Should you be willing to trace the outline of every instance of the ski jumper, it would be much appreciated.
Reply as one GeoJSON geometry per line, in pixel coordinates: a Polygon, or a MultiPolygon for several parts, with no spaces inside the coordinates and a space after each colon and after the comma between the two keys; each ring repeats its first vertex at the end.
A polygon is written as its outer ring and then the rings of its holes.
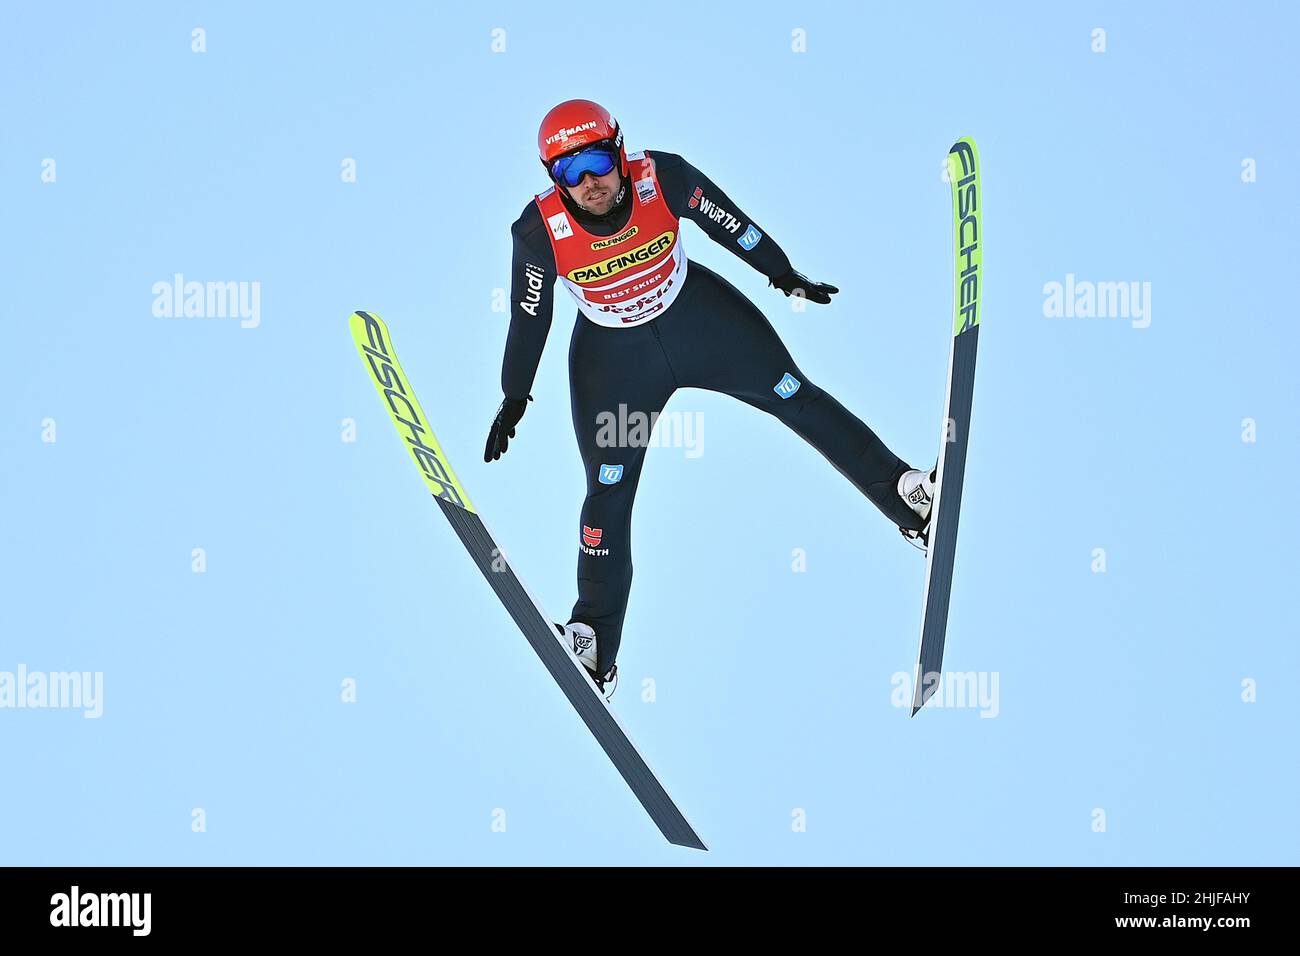
{"type": "Polygon", "coordinates": [[[530,391],[552,319],[552,288],[557,277],[580,307],[570,342],[569,370],[573,424],[586,475],[586,494],[576,529],[578,597],[569,620],[589,624],[596,632],[600,674],[616,661],[633,573],[630,533],[631,514],[649,436],[634,429],[610,430],[609,419],[640,412],[652,421],[679,387],[722,392],[775,416],[819,451],[896,525],[919,529],[921,522],[896,491],[897,480],[909,466],[886,447],[872,430],[800,370],[762,312],[725,279],[684,255],[680,219],[690,218],[711,238],[771,279],[790,270],[790,262],[776,243],[707,178],[678,155],[655,150],[628,154],[630,178],[616,204],[605,216],[589,215],[556,186],[535,197],[513,226],[511,320],[502,370],[504,396],[523,399],[530,391]]]}

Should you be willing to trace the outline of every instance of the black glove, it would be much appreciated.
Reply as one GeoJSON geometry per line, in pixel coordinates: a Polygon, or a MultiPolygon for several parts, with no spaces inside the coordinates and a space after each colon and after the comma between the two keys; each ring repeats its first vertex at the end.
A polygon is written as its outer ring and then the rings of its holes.
{"type": "Polygon", "coordinates": [[[813,281],[792,269],[782,275],[773,277],[769,280],[770,284],[781,290],[787,296],[798,293],[810,301],[821,304],[828,304],[831,300],[831,295],[839,292],[838,288],[832,285],[813,281]]]}
{"type": "Polygon", "coordinates": [[[524,415],[527,402],[533,400],[530,394],[526,399],[504,399],[491,426],[484,453],[484,461],[489,462],[500,458],[507,450],[510,438],[516,437],[515,427],[524,415]]]}

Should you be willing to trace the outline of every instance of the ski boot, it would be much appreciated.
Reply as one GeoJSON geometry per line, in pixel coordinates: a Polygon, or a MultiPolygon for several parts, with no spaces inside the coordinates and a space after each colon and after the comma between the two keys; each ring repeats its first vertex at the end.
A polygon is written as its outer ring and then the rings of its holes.
{"type": "Polygon", "coordinates": [[[595,632],[589,625],[579,622],[572,622],[567,626],[555,625],[562,641],[570,651],[583,665],[587,673],[602,696],[607,700],[611,698],[617,685],[617,664],[612,664],[603,676],[597,675],[597,648],[595,632]]]}
{"type": "Polygon", "coordinates": [[[909,508],[925,521],[924,526],[918,530],[899,527],[900,531],[905,539],[924,554],[928,552],[930,524],[929,519],[937,478],[937,465],[928,472],[917,469],[907,470],[899,479],[897,489],[909,508]]]}

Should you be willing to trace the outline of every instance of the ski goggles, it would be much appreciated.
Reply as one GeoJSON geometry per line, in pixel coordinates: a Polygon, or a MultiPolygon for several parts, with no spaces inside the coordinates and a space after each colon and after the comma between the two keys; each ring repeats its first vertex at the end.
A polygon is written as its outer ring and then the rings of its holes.
{"type": "Polygon", "coordinates": [[[607,174],[619,165],[619,153],[606,143],[602,142],[557,158],[549,165],[549,173],[554,181],[572,187],[578,185],[585,174],[590,173],[596,176],[602,176],[607,174]]]}

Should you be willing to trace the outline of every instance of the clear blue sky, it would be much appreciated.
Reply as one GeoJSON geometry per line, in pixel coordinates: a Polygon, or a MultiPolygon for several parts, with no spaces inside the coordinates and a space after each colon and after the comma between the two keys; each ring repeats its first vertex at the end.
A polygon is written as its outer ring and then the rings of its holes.
{"type": "Polygon", "coordinates": [[[1,189],[8,371],[0,380],[0,670],[103,672],[102,717],[55,709],[0,708],[0,864],[590,863],[595,864],[1297,864],[1295,688],[1297,684],[1295,347],[1297,16],[1280,4],[1218,10],[1206,4],[876,6],[671,3],[593,7],[573,27],[538,7],[233,3],[10,6],[0,29],[1,189]],[[807,445],[751,408],[712,394],[679,392],[668,409],[704,415],[704,453],[651,449],[634,519],[636,571],[615,708],[712,850],[708,856],[666,846],[526,646],[422,488],[362,370],[345,323],[356,307],[382,314],[453,464],[529,586],[558,618],[571,606],[582,475],[569,417],[566,359],[574,308],[563,298],[520,434],[503,460],[484,466],[480,452],[496,405],[507,316],[492,305],[509,280],[509,225],[545,180],[535,157],[535,124],[553,103],[577,95],[604,101],[624,123],[630,147],[675,150],[711,176],[810,275],[841,286],[834,304],[802,313],[691,225],[684,228],[690,255],[726,275],[767,312],[802,368],[914,463],[935,455],[951,307],[949,195],[940,164],[955,137],[975,136],[983,158],[986,290],[971,453],[945,666],[998,677],[998,711],[929,707],[913,720],[891,702],[891,676],[914,665],[924,564],[883,518],[807,445]],[[154,283],[186,280],[260,283],[260,323],[154,315],[154,283]],[[1074,281],[1150,283],[1150,320],[1044,316],[1044,285],[1074,281]]]}

